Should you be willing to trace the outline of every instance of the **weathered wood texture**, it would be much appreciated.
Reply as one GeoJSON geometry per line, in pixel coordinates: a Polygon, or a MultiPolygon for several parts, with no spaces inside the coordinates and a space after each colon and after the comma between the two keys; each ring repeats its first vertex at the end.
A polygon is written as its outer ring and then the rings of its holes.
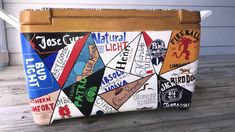
{"type": "Polygon", "coordinates": [[[192,101],[192,106],[189,110],[183,111],[176,109],[131,112],[112,114],[101,117],[75,118],[75,119],[55,121],[51,126],[38,126],[34,124],[28,103],[28,97],[23,75],[23,67],[7,67],[4,71],[0,71],[0,87],[1,91],[0,98],[0,131],[51,131],[49,132],[58,131],[72,131],[70,132],[96,131],[105,132],[103,131],[122,132],[127,132],[132,131],[136,132],[140,131],[177,132],[193,132],[197,131],[204,132],[233,132],[235,129],[235,56],[208,56],[200,58],[199,68],[196,89],[192,101]]]}

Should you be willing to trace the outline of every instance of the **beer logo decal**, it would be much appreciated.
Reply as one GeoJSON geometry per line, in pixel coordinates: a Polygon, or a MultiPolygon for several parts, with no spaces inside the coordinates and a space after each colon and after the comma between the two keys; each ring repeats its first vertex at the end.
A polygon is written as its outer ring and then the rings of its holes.
{"type": "Polygon", "coordinates": [[[167,50],[166,47],[165,43],[161,40],[159,39],[155,39],[157,40],[152,41],[150,46],[149,49],[150,53],[152,57],[152,58],[151,60],[153,65],[159,65],[159,63],[163,62],[164,58],[165,58],[166,50],[167,50]]]}
{"type": "Polygon", "coordinates": [[[172,32],[173,31],[152,31],[148,32],[143,32],[143,37],[148,48],[149,53],[151,58],[151,61],[156,73],[159,74],[161,68],[165,59],[166,53],[172,32]]]}
{"type": "Polygon", "coordinates": [[[151,58],[150,53],[145,43],[144,39],[143,34],[141,34],[140,39],[137,45],[137,49],[135,53],[134,59],[131,69],[131,73],[138,76],[143,77],[150,75],[154,73],[155,73],[155,71],[153,67],[153,64],[151,62],[151,58]]]}
{"type": "Polygon", "coordinates": [[[133,39],[135,40],[132,41],[121,51],[107,64],[108,67],[119,70],[129,73],[130,73],[134,59],[136,51],[137,51],[138,44],[140,40],[141,36],[141,34],[137,34],[139,35],[133,39]]]}
{"type": "Polygon", "coordinates": [[[138,32],[93,32],[91,33],[94,41],[96,45],[101,57],[105,65],[106,65],[121,51],[132,41],[136,38],[135,37],[140,33],[138,32]]]}
{"type": "Polygon", "coordinates": [[[198,30],[184,30],[182,31],[155,31],[133,32],[73,32],[69,33],[65,32],[57,33],[27,33],[21,34],[22,45],[24,61],[24,66],[26,73],[27,84],[31,101],[30,102],[35,119],[40,119],[37,123],[46,124],[51,123],[56,120],[83,116],[96,115],[126,111],[176,107],[183,108],[188,108],[191,103],[191,96],[194,91],[198,60],[198,52],[200,35],[198,30]]]}
{"type": "Polygon", "coordinates": [[[58,90],[60,88],[58,83],[46,66],[42,60],[37,53],[33,50],[28,42],[22,34],[21,36],[22,45],[23,53],[23,60],[26,77],[27,87],[28,87],[29,95],[30,99],[34,99],[48,94],[58,90]]]}

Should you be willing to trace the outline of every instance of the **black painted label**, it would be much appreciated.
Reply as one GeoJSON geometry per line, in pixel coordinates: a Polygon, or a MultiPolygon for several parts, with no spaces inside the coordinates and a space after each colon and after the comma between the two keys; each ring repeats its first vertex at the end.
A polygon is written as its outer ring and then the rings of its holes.
{"type": "Polygon", "coordinates": [[[84,115],[89,116],[91,113],[93,106],[94,103],[97,96],[100,85],[101,85],[102,77],[104,73],[105,68],[104,68],[100,70],[92,74],[92,75],[82,79],[78,82],[68,87],[63,89],[64,92],[68,97],[74,104],[84,115]]]}

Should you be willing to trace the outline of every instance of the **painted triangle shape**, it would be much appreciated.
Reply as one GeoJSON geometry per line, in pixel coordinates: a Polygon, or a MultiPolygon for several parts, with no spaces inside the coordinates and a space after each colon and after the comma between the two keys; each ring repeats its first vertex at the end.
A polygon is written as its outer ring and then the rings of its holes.
{"type": "Polygon", "coordinates": [[[59,96],[56,102],[55,108],[53,114],[51,121],[51,122],[55,120],[64,119],[70,118],[83,116],[83,115],[80,111],[67,96],[63,91],[61,91],[59,96]]]}
{"type": "Polygon", "coordinates": [[[138,80],[130,83],[121,87],[117,88],[105,93],[98,95],[103,99],[110,105],[117,110],[133,95],[136,91],[138,91],[151,76],[152,75],[145,77],[138,80]]]}
{"type": "Polygon", "coordinates": [[[117,113],[118,111],[116,110],[104,100],[100,97],[98,96],[97,95],[96,101],[95,101],[91,115],[99,115],[97,116],[110,113],[117,113]]]}
{"type": "Polygon", "coordinates": [[[80,54],[80,53],[86,42],[89,36],[89,34],[86,35],[81,38],[82,39],[77,40],[75,44],[74,45],[70,45],[67,47],[65,47],[59,51],[54,64],[51,70],[51,72],[54,76],[58,82],[61,88],[62,87],[63,87],[69,75],[72,68],[80,54]],[[62,57],[60,56],[65,54],[66,55],[62,60],[62,64],[60,58],[62,57]]]}
{"type": "Polygon", "coordinates": [[[172,83],[174,83],[192,92],[194,92],[195,85],[195,81],[197,72],[198,59],[197,61],[191,63],[187,65],[183,66],[171,71],[165,73],[161,75],[162,77],[166,79],[172,83]]]}
{"type": "Polygon", "coordinates": [[[68,87],[64,88],[63,90],[66,95],[81,112],[83,115],[88,116],[91,114],[93,106],[97,96],[101,82],[102,77],[104,73],[105,68],[104,68],[100,70],[85,78],[84,78],[68,87]]]}
{"type": "Polygon", "coordinates": [[[120,111],[133,111],[140,110],[153,109],[157,109],[158,105],[158,94],[157,79],[157,75],[155,74],[145,82],[131,97],[117,110],[120,111]]]}
{"type": "Polygon", "coordinates": [[[142,77],[144,77],[155,73],[152,62],[151,63],[151,58],[149,50],[146,45],[145,42],[143,35],[142,33],[141,38],[139,44],[138,42],[137,50],[135,54],[134,60],[132,65],[131,72],[132,74],[142,77]]]}
{"type": "Polygon", "coordinates": [[[74,63],[74,59],[79,56],[79,49],[82,48],[83,44],[84,44],[86,39],[87,39],[87,36],[83,36],[85,37],[81,39],[74,43],[64,47],[65,48],[60,49],[59,51],[52,54],[47,57],[43,60],[45,64],[50,70],[55,79],[58,81],[62,88],[63,83],[60,79],[64,77],[60,76],[63,74],[67,76],[69,70],[74,63]],[[67,71],[65,74],[63,70],[64,70],[66,67],[67,71]],[[75,50],[76,48],[77,50],[77,51],[75,50]],[[69,65],[67,64],[68,62],[69,64],[69,65]]]}
{"type": "Polygon", "coordinates": [[[153,40],[146,32],[143,32],[143,36],[147,47],[150,47],[153,40]]]}
{"type": "Polygon", "coordinates": [[[59,89],[60,88],[57,82],[54,78],[53,76],[47,68],[44,63],[38,55],[31,47],[31,46],[24,36],[25,35],[21,34],[21,38],[23,54],[23,60],[26,77],[26,80],[30,99],[34,99],[53,92],[59,89]]]}
{"type": "Polygon", "coordinates": [[[45,125],[51,124],[50,123],[50,121],[55,107],[56,101],[60,92],[60,90],[56,90],[58,91],[55,91],[46,95],[33,99],[30,99],[30,105],[32,109],[32,112],[33,118],[36,124],[45,125]]]}
{"type": "Polygon", "coordinates": [[[52,68],[57,56],[58,52],[54,52],[56,53],[52,53],[52,54],[48,56],[43,59],[44,63],[47,67],[50,72],[52,68]]]}
{"type": "Polygon", "coordinates": [[[147,32],[143,32],[143,36],[146,44],[149,50],[150,55],[151,57],[151,61],[155,70],[155,71],[158,75],[160,71],[163,63],[165,59],[165,57],[167,50],[168,45],[172,32],[173,31],[149,31],[147,32]]]}
{"type": "Polygon", "coordinates": [[[101,69],[105,67],[96,47],[96,45],[95,45],[91,35],[90,34],[80,53],[73,66],[72,67],[67,79],[63,87],[64,88],[69,86],[75,83],[76,82],[80,81],[80,80],[89,76],[101,69]]]}
{"type": "Polygon", "coordinates": [[[133,40],[139,35],[139,32],[93,32],[91,33],[94,41],[96,45],[100,55],[105,65],[106,65],[119,53],[133,40]]]}
{"type": "Polygon", "coordinates": [[[199,45],[200,39],[200,31],[198,30],[178,30],[180,31],[174,30],[172,33],[169,44],[168,45],[168,49],[166,53],[165,60],[161,68],[160,73],[161,74],[163,74],[167,72],[178,68],[193,62],[197,60],[199,56],[199,51],[200,43],[199,45]]]}
{"type": "Polygon", "coordinates": [[[67,46],[73,44],[79,39],[88,34],[87,32],[62,32],[48,33],[44,32],[46,33],[23,33],[26,38],[32,47],[38,54],[42,59],[43,59],[52,54],[57,52],[67,46]]]}
{"type": "Polygon", "coordinates": [[[108,67],[106,67],[105,70],[104,74],[102,78],[102,82],[100,87],[99,90],[98,94],[100,94],[111,91],[112,90],[123,86],[128,84],[129,83],[137,80],[141,78],[141,77],[134,75],[126,73],[122,71],[113,69],[108,67]]]}
{"type": "Polygon", "coordinates": [[[175,84],[176,83],[172,83],[166,79],[160,76],[158,76],[158,84],[159,102],[158,106],[161,108],[171,108],[175,107],[180,108],[189,108],[191,104],[191,102],[192,92],[180,86],[175,84]]]}
{"type": "Polygon", "coordinates": [[[130,73],[131,72],[131,68],[134,60],[135,52],[136,54],[138,44],[140,40],[141,34],[139,34],[138,37],[137,37],[130,43],[118,54],[117,55],[116,57],[107,64],[108,67],[119,70],[123,71],[127,73],[130,73]]]}

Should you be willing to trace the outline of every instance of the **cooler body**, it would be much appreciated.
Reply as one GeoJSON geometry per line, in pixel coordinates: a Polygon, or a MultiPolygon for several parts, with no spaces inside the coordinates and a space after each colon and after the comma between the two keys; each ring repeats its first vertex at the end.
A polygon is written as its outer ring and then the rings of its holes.
{"type": "Polygon", "coordinates": [[[49,9],[37,11],[27,10],[22,12],[20,17],[21,27],[21,37],[24,67],[32,112],[35,123],[45,125],[52,123],[55,120],[94,115],[100,115],[111,113],[130,111],[177,107],[181,109],[186,109],[190,107],[192,94],[194,91],[198,60],[198,56],[200,44],[200,13],[195,11],[175,10],[151,10],[147,11],[143,10],[89,10],[67,9],[49,9]]]}

